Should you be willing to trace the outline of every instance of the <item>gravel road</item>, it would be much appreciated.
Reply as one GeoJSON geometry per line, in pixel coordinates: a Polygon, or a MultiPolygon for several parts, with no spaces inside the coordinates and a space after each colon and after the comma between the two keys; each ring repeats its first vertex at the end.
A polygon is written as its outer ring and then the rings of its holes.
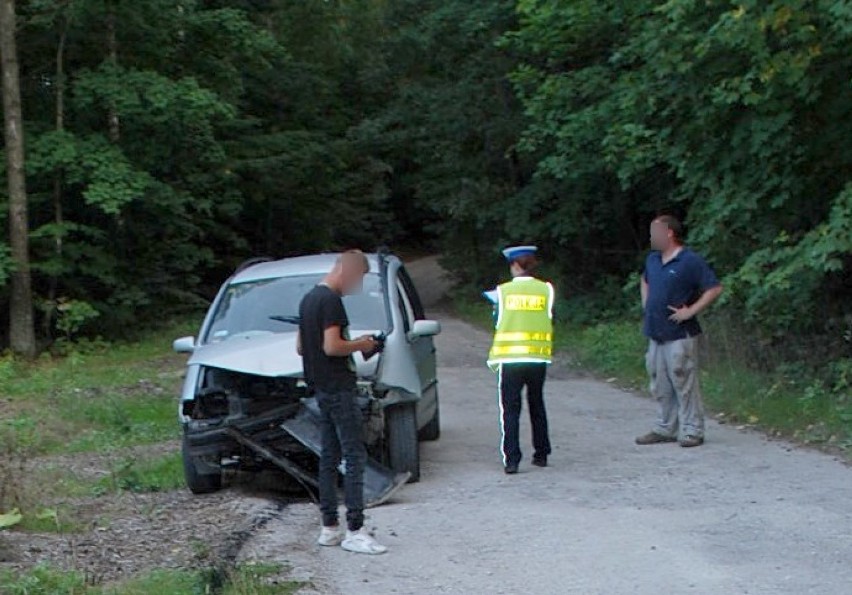
{"type": "Polygon", "coordinates": [[[405,488],[394,502],[370,511],[367,524],[391,550],[386,556],[368,557],[313,545],[319,523],[316,509],[310,504],[293,504],[250,539],[240,554],[247,559],[277,560],[290,566],[294,577],[310,581],[316,592],[371,595],[437,593],[494,594],[796,594],[852,594],[852,470],[831,456],[768,440],[761,435],[710,422],[706,445],[686,450],[675,444],[635,447],[633,437],[647,430],[656,408],[651,400],[596,380],[578,376],[559,363],[553,367],[546,388],[554,452],[548,469],[529,466],[529,423],[522,421],[522,437],[526,458],[517,476],[504,476],[499,457],[495,377],[482,364],[489,342],[488,334],[450,317],[442,316],[443,332],[438,339],[443,434],[440,441],[422,444],[423,480],[405,488]]]}

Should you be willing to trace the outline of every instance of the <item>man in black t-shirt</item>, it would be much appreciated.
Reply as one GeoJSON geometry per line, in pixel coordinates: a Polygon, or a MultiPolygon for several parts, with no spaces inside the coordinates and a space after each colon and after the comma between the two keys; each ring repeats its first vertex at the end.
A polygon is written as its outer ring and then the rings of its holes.
{"type": "Polygon", "coordinates": [[[322,528],[318,543],[325,546],[341,545],[345,549],[359,553],[382,554],[387,548],[380,544],[364,529],[363,476],[367,455],[362,435],[362,413],[357,403],[356,373],[352,354],[361,351],[366,359],[378,352],[378,343],[369,334],[350,341],[347,332],[349,322],[341,296],[359,292],[364,276],[370,269],[365,255],[359,251],[350,251],[341,255],[330,273],[302,299],[299,309],[300,321],[297,351],[302,355],[306,382],[316,397],[321,413],[322,447],[319,470],[319,485],[322,528]],[[342,458],[345,462],[344,489],[347,512],[347,530],[345,534],[339,524],[337,494],[337,468],[342,458]]]}

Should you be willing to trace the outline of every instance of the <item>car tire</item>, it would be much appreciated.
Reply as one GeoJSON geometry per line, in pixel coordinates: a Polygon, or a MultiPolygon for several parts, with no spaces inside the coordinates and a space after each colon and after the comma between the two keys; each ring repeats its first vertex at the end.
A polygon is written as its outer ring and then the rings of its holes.
{"type": "Polygon", "coordinates": [[[222,477],[221,472],[210,474],[204,474],[198,473],[196,465],[192,457],[189,455],[187,441],[184,435],[182,446],[182,456],[185,479],[187,486],[193,494],[206,494],[218,491],[222,488],[222,477]]]}
{"type": "Polygon", "coordinates": [[[416,418],[416,409],[414,403],[402,403],[386,408],[385,413],[388,459],[389,466],[396,472],[409,472],[411,476],[408,483],[419,482],[420,474],[419,445],[416,418]]]}
{"type": "Polygon", "coordinates": [[[419,437],[421,441],[434,441],[440,439],[440,411],[439,402],[436,397],[435,411],[431,420],[420,430],[419,437]]]}

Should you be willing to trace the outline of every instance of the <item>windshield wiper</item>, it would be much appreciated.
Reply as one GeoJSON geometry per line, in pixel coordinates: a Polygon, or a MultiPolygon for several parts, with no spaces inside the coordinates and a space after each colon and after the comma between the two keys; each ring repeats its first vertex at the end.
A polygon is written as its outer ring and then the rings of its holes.
{"type": "Polygon", "coordinates": [[[295,325],[300,325],[300,317],[296,316],[270,315],[269,319],[290,324],[295,325]]]}

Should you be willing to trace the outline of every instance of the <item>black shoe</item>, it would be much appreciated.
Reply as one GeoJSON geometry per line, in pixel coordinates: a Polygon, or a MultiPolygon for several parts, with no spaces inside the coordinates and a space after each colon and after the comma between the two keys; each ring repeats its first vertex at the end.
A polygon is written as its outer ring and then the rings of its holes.
{"type": "Polygon", "coordinates": [[[516,464],[509,464],[504,467],[504,470],[505,474],[509,475],[518,473],[518,465],[516,464]]]}
{"type": "Polygon", "coordinates": [[[664,436],[651,431],[650,433],[646,434],[635,439],[635,443],[638,445],[648,445],[677,442],[677,438],[664,436]]]}
{"type": "Polygon", "coordinates": [[[688,435],[680,440],[680,445],[685,448],[695,447],[703,445],[704,441],[704,438],[698,436],[688,435]]]}
{"type": "Polygon", "coordinates": [[[532,465],[539,467],[547,467],[548,463],[547,462],[547,458],[548,457],[545,456],[541,457],[534,457],[532,461],[532,465]]]}

